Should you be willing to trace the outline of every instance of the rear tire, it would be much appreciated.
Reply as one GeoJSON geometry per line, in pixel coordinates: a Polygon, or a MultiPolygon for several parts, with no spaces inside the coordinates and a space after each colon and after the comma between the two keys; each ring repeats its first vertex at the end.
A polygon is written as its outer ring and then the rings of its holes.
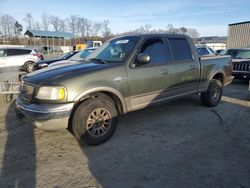
{"type": "Polygon", "coordinates": [[[78,107],[73,115],[72,124],[72,129],[73,133],[79,142],[85,143],[89,145],[97,145],[105,142],[112,136],[116,129],[117,121],[117,111],[115,105],[113,101],[110,97],[101,94],[100,96],[93,98],[88,99],[82,102],[78,107]]]}
{"type": "Polygon", "coordinates": [[[221,99],[223,91],[223,86],[220,80],[212,79],[209,84],[207,92],[201,94],[201,103],[206,106],[210,107],[214,107],[217,106],[221,99]]]}
{"type": "Polygon", "coordinates": [[[29,61],[31,62],[26,62],[23,67],[24,71],[28,73],[30,73],[34,71],[34,62],[29,61]]]}

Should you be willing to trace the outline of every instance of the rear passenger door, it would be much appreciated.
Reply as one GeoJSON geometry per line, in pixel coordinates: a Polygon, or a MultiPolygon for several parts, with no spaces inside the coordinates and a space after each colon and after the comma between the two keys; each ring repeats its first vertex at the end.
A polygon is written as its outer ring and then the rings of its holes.
{"type": "Polygon", "coordinates": [[[193,93],[197,91],[198,84],[200,71],[200,66],[198,62],[197,62],[192,54],[192,51],[188,42],[186,38],[168,38],[168,41],[172,52],[173,58],[174,71],[173,76],[173,85],[171,95],[180,95],[184,94],[193,93]]]}

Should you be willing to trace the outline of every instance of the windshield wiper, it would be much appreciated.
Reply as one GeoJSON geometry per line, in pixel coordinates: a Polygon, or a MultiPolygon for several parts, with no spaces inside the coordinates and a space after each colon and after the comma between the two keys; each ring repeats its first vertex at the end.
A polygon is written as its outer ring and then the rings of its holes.
{"type": "Polygon", "coordinates": [[[88,60],[90,61],[94,61],[102,64],[106,64],[107,62],[101,59],[96,58],[92,58],[88,60]]]}

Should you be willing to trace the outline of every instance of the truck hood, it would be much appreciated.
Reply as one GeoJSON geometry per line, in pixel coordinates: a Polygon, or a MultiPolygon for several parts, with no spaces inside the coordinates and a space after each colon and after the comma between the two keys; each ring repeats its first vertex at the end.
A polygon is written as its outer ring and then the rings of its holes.
{"type": "Polygon", "coordinates": [[[233,59],[232,62],[235,63],[250,63],[250,59],[233,59]]]}
{"type": "Polygon", "coordinates": [[[111,66],[113,65],[107,64],[103,64],[80,62],[74,64],[70,63],[68,64],[66,63],[62,65],[48,67],[34,72],[26,75],[23,79],[23,80],[34,84],[43,85],[48,85],[53,84],[63,79],[68,78],[74,76],[81,75],[87,72],[94,71],[94,70],[103,69],[111,66]]]}

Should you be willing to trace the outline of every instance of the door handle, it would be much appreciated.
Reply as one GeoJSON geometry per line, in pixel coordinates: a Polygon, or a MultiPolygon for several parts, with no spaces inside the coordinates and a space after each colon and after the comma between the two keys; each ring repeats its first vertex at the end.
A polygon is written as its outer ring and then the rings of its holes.
{"type": "Polygon", "coordinates": [[[168,73],[168,71],[169,70],[165,69],[160,71],[161,75],[167,75],[168,73]]]}
{"type": "Polygon", "coordinates": [[[195,70],[196,66],[194,65],[190,65],[190,70],[195,70]]]}

